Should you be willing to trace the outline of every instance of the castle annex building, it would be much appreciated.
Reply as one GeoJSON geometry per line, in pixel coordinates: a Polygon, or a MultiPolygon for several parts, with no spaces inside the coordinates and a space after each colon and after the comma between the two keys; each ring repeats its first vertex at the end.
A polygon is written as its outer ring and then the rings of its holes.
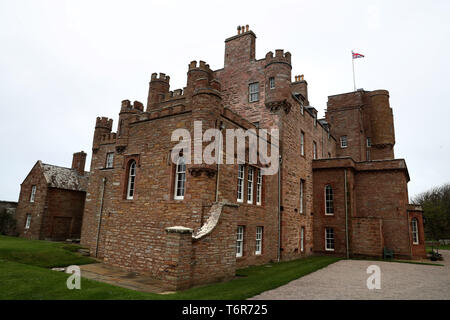
{"type": "Polygon", "coordinates": [[[20,236],[32,239],[53,240],[80,239],[81,229],[84,206],[89,177],[89,173],[84,171],[86,159],[86,154],[82,151],[73,154],[72,168],[62,167],[43,163],[39,159],[33,167],[21,185],[21,189],[16,214],[17,225],[16,229],[20,236]]]}
{"type": "Polygon", "coordinates": [[[152,74],[146,104],[124,100],[120,108],[117,132],[112,132],[113,119],[98,117],[95,124],[92,159],[82,226],[81,243],[90,248],[91,255],[102,258],[105,264],[152,275],[169,288],[181,289],[200,284],[234,278],[236,268],[275,261],[305,257],[314,254],[331,254],[345,256],[382,256],[384,247],[393,250],[396,257],[412,258],[425,256],[423,227],[421,209],[408,203],[407,185],[409,178],[405,160],[394,158],[394,127],[388,92],[384,90],[368,91],[361,90],[329,97],[325,119],[318,119],[316,109],[309,104],[308,85],[303,76],[292,77],[291,54],[280,49],[257,60],[255,48],[256,35],[246,27],[238,28],[238,34],[225,40],[224,68],[213,71],[204,61],[188,63],[186,88],[170,90],[170,77],[164,74],[152,74]],[[279,142],[268,137],[268,144],[277,144],[279,151],[279,170],[274,175],[263,175],[262,170],[266,164],[250,162],[246,153],[246,164],[223,164],[189,163],[182,152],[174,163],[171,159],[171,152],[177,143],[170,139],[176,129],[187,129],[194,137],[194,121],[201,121],[203,133],[208,129],[279,129],[279,142]]]}

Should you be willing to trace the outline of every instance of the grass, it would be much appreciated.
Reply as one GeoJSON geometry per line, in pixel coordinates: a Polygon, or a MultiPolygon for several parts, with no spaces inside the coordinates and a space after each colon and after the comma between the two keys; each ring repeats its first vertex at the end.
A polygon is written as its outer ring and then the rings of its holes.
{"type": "Polygon", "coordinates": [[[298,278],[334,263],[341,259],[333,257],[321,257],[317,256],[296,260],[259,266],[254,266],[237,270],[238,277],[231,281],[198,287],[171,294],[162,295],[135,291],[83,278],[81,282],[81,290],[69,290],[66,286],[66,281],[69,275],[47,269],[48,267],[68,265],[86,261],[71,251],[74,247],[66,248],[64,244],[4,237],[0,237],[0,299],[73,299],[92,300],[115,299],[141,299],[170,300],[180,299],[185,300],[220,300],[224,299],[235,300],[246,299],[268,290],[276,288],[298,278]],[[30,252],[31,248],[37,252],[30,252]],[[20,254],[13,253],[19,250],[20,254]]]}
{"type": "Polygon", "coordinates": [[[81,265],[95,262],[95,260],[88,257],[82,256],[76,252],[81,247],[77,245],[46,241],[36,240],[31,240],[14,237],[0,236],[0,259],[8,261],[21,263],[45,268],[60,267],[71,265],[81,265]]]}
{"type": "MultiPolygon", "coordinates": [[[[442,245],[438,246],[435,246],[434,249],[443,250],[450,250],[450,245],[442,245]]],[[[427,246],[426,249],[426,250],[429,254],[430,252],[431,254],[432,248],[431,246],[427,246]]]]}

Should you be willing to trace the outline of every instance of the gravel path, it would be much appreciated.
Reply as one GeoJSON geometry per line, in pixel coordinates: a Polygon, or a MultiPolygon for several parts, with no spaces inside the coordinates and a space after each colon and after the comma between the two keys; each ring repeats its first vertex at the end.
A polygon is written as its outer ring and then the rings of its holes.
{"type": "Polygon", "coordinates": [[[366,300],[373,299],[412,299],[425,300],[429,299],[450,300],[450,250],[439,250],[445,260],[438,262],[446,266],[433,266],[403,263],[375,261],[343,260],[273,290],[267,291],[250,299],[255,300],[263,299],[270,300],[294,300],[349,299],[353,300],[358,299],[366,300]],[[368,290],[366,283],[367,279],[371,275],[366,273],[367,267],[371,265],[379,265],[381,272],[381,289],[368,290]]]}

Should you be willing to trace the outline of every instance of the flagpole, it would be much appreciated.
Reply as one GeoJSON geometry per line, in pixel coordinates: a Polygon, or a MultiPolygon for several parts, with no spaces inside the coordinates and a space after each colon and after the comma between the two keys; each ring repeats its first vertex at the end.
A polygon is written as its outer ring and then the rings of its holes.
{"type": "Polygon", "coordinates": [[[354,63],[353,50],[352,53],[352,65],[353,77],[354,91],[356,91],[355,75],[354,67],[354,63]]]}

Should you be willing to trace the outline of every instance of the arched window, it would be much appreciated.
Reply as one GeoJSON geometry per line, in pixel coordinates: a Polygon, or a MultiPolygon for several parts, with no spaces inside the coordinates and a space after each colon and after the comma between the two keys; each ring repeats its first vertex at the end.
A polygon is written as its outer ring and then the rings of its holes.
{"type": "Polygon", "coordinates": [[[418,222],[416,218],[413,218],[412,221],[412,232],[413,244],[419,244],[418,226],[418,222]]]}
{"type": "Polygon", "coordinates": [[[333,191],[331,185],[329,185],[329,184],[325,186],[325,214],[330,215],[334,214],[333,197],[333,191]]]}
{"type": "Polygon", "coordinates": [[[131,200],[134,196],[135,187],[136,169],[136,162],[137,161],[133,160],[129,163],[128,177],[127,192],[126,198],[131,200]]]}
{"type": "Polygon", "coordinates": [[[180,157],[177,162],[176,166],[175,183],[175,188],[174,199],[179,200],[183,200],[184,198],[185,191],[186,173],[186,166],[184,157],[180,157]]]}

